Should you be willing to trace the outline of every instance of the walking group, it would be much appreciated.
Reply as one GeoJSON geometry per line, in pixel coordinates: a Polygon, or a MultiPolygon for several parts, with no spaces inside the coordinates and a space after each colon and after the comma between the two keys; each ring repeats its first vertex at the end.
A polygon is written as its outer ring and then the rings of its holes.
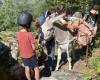
{"type": "MultiPolygon", "coordinates": [[[[43,65],[43,66],[47,72],[50,71],[52,71],[52,65],[55,58],[54,56],[55,50],[55,45],[57,41],[55,41],[55,35],[52,35],[54,28],[52,32],[52,26],[57,26],[56,23],[58,23],[62,25],[61,29],[62,28],[63,28],[67,30],[72,33],[73,37],[74,35],[76,40],[77,37],[78,43],[82,46],[86,46],[87,44],[91,44],[93,42],[93,38],[95,37],[97,30],[97,19],[99,14],[98,10],[96,10],[94,6],[88,11],[82,15],[80,11],[75,12],[72,16],[69,9],[62,6],[62,5],[58,7],[57,8],[52,10],[48,10],[45,12],[40,17],[39,16],[35,22],[35,26],[38,28],[39,40],[40,46],[41,44],[43,48],[45,46],[47,50],[47,57],[43,65]],[[78,29],[78,33],[82,35],[75,36],[75,35],[78,29]],[[51,38],[48,37],[51,36],[51,38]],[[49,26],[51,27],[48,27],[49,26]],[[82,37],[83,36],[85,37],[82,37]]],[[[29,30],[34,19],[33,18],[32,14],[27,11],[21,11],[23,12],[19,13],[17,20],[17,22],[20,27],[19,27],[20,29],[18,33],[17,34],[17,38],[19,49],[19,58],[20,56],[24,64],[25,68],[25,73],[27,80],[32,80],[31,77],[31,71],[34,72],[34,76],[35,80],[40,80],[40,75],[38,66],[38,62],[36,56],[36,46],[37,42],[34,35],[30,32],[29,31],[29,30]]],[[[56,68],[57,71],[59,67],[59,63],[58,61],[56,68]]],[[[62,35],[58,37],[63,37],[63,35],[62,35]]],[[[59,61],[59,57],[60,58],[59,56],[57,60],[59,61]]],[[[72,67],[68,68],[71,69],[71,68],[72,67]]],[[[65,42],[61,43],[62,44],[65,42]]],[[[61,34],[60,32],[59,34],[61,34]]]]}

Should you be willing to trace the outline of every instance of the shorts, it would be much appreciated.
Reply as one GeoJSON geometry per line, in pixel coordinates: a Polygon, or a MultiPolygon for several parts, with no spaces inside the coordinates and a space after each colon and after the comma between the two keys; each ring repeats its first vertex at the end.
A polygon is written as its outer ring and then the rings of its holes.
{"type": "Polygon", "coordinates": [[[34,69],[32,68],[38,67],[38,63],[36,58],[37,57],[33,56],[30,58],[22,58],[22,60],[25,66],[29,66],[30,69],[34,69]]]}

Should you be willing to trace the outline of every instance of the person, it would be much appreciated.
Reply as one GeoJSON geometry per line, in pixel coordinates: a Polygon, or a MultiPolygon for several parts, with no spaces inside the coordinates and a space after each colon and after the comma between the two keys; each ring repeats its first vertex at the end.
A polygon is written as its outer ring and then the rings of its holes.
{"type": "Polygon", "coordinates": [[[50,16],[51,12],[47,10],[42,14],[42,15],[38,17],[35,23],[35,27],[36,26],[38,30],[37,29],[38,33],[39,35],[41,32],[41,27],[42,25],[45,21],[49,14],[50,16]]]}
{"type": "MultiPolygon", "coordinates": [[[[43,61],[41,62],[43,62],[41,68],[44,70],[42,74],[44,74],[41,76],[50,76],[51,74],[50,69],[52,65],[52,59],[50,58],[53,58],[54,54],[54,39],[52,38],[51,40],[46,42],[45,45],[47,51],[46,55],[48,55],[46,59],[43,61]],[[49,56],[50,56],[50,57],[49,58],[49,56]],[[48,58],[48,59],[47,60],[47,58],[48,58]]],[[[44,14],[38,17],[38,18],[35,25],[37,27],[38,35],[38,40],[40,41],[38,41],[40,45],[43,49],[45,51],[44,48],[43,37],[42,30],[41,26],[45,23],[46,18],[51,15],[51,11],[46,10],[48,11],[44,12],[44,14]]],[[[44,53],[45,53],[45,52],[44,52],[44,53]]]]}
{"type": "Polygon", "coordinates": [[[98,16],[97,18],[98,14],[98,10],[95,9],[95,5],[93,8],[92,7],[88,13],[87,11],[83,18],[83,20],[87,22],[86,26],[88,26],[92,33],[92,38],[93,36],[92,40],[91,45],[95,47],[96,47],[95,42],[95,37],[97,30],[97,24],[98,16]]]}
{"type": "Polygon", "coordinates": [[[41,27],[43,23],[44,23],[46,19],[51,13],[50,11],[46,10],[42,15],[38,17],[35,23],[35,25],[37,29],[37,34],[36,39],[38,39],[38,42],[41,46],[42,43],[40,42],[44,39],[42,37],[43,33],[42,35],[42,31],[41,27]]]}
{"type": "Polygon", "coordinates": [[[18,33],[17,32],[17,37],[19,49],[20,52],[19,55],[22,59],[23,62],[25,66],[25,73],[27,80],[31,80],[31,76],[30,71],[33,70],[34,70],[35,76],[35,80],[39,80],[39,72],[38,65],[36,57],[35,48],[36,41],[34,36],[33,36],[31,32],[27,31],[30,29],[33,18],[31,14],[30,13],[26,11],[22,11],[18,16],[17,21],[18,25],[21,27],[18,33]]]}
{"type": "MultiPolygon", "coordinates": [[[[43,65],[44,63],[44,71],[43,76],[50,76],[51,75],[51,71],[52,63],[54,56],[54,38],[51,39],[45,43],[45,46],[47,50],[47,59],[45,59],[43,65]]],[[[45,22],[45,20],[49,17],[53,17],[51,16],[55,15],[50,13],[52,12],[47,10],[44,15],[45,18],[42,17],[44,16],[40,16],[38,19],[38,23],[40,24],[35,26],[41,26],[39,28],[41,29],[42,24],[43,26],[45,22]]],[[[43,35],[44,34],[40,33],[41,37],[40,35],[40,40],[39,42],[43,47],[44,45],[42,42],[43,37],[42,39],[43,35]]]]}
{"type": "Polygon", "coordinates": [[[87,22],[86,26],[90,27],[89,28],[93,33],[93,38],[96,34],[97,28],[97,24],[96,23],[97,19],[96,15],[98,14],[98,11],[94,9],[91,9],[90,12],[86,12],[83,18],[83,20],[87,22]]]}

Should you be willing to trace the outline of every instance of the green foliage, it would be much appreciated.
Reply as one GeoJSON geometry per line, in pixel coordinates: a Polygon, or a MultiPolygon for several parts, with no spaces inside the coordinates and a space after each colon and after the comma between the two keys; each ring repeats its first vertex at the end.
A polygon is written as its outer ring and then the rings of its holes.
{"type": "MultiPolygon", "coordinates": [[[[84,12],[86,8],[86,5],[93,0],[3,0],[3,3],[0,2],[0,31],[17,31],[18,29],[17,25],[16,20],[18,13],[24,10],[26,10],[33,14],[33,15],[35,18],[42,14],[42,13],[48,9],[52,9],[53,7],[53,9],[58,6],[62,4],[63,5],[66,7],[70,8],[72,12],[70,13],[72,13],[78,10],[79,11],[84,12]]],[[[32,28],[32,31],[34,31],[34,25],[32,28]]],[[[96,2],[98,1],[100,0],[96,0],[96,2]]]]}
{"type": "Polygon", "coordinates": [[[100,48],[100,39],[96,39],[95,42],[95,46],[96,48],[100,48]]]}
{"type": "MultiPolygon", "coordinates": [[[[94,44],[96,48],[100,48],[100,35],[99,28],[96,34],[95,44],[94,44]]],[[[98,25],[98,27],[99,27],[99,26],[98,25]]]]}
{"type": "MultiPolygon", "coordinates": [[[[41,14],[44,6],[43,4],[45,0],[40,0],[42,1],[37,0],[33,1],[35,0],[31,0],[31,2],[28,0],[18,0],[20,1],[14,0],[4,0],[2,4],[0,4],[0,31],[17,31],[18,29],[18,27],[16,26],[18,26],[16,22],[17,22],[17,19],[18,13],[25,10],[30,12],[30,14],[31,12],[33,16],[34,14],[34,18],[35,17],[41,14]],[[39,4],[36,4],[37,3],[39,4]]],[[[34,26],[33,29],[34,31],[34,26]]]]}
{"type": "Polygon", "coordinates": [[[78,10],[79,11],[83,12],[86,8],[86,5],[92,1],[93,0],[46,0],[46,1],[48,4],[50,8],[57,6],[62,5],[71,9],[72,13],[78,10]]]}
{"type": "Polygon", "coordinates": [[[42,55],[43,51],[41,47],[38,45],[36,45],[36,54],[38,59],[41,55],[42,55]]]}
{"type": "Polygon", "coordinates": [[[100,0],[93,0],[94,3],[100,5],[100,0]]]}
{"type": "MultiPolygon", "coordinates": [[[[4,0],[4,2],[3,3],[2,6],[0,7],[0,31],[13,30],[13,29],[16,30],[17,24],[16,24],[16,19],[19,12],[22,10],[24,10],[24,6],[27,4],[24,4],[24,2],[20,4],[17,4],[14,2],[14,0],[4,0]],[[23,5],[22,7],[21,5],[23,5]],[[21,7],[20,7],[21,6],[21,7]]],[[[24,1],[24,0],[21,1],[24,1]]]]}
{"type": "Polygon", "coordinates": [[[34,5],[34,14],[37,18],[40,14],[41,16],[45,10],[46,11],[48,9],[47,5],[46,0],[37,0],[39,1],[35,3],[37,4],[34,5]]]}
{"type": "Polygon", "coordinates": [[[0,31],[3,30],[4,30],[10,26],[11,26],[10,23],[13,24],[14,24],[14,20],[12,20],[12,16],[14,16],[15,17],[13,13],[14,12],[11,8],[13,7],[13,4],[7,4],[12,2],[9,2],[11,1],[6,0],[5,1],[0,8],[0,31]]]}
{"type": "Polygon", "coordinates": [[[84,76],[84,80],[92,80],[92,77],[89,75],[85,74],[84,76]]]}
{"type": "Polygon", "coordinates": [[[94,56],[90,58],[89,61],[89,66],[94,69],[95,69],[98,74],[100,74],[100,57],[94,57],[94,56]]]}

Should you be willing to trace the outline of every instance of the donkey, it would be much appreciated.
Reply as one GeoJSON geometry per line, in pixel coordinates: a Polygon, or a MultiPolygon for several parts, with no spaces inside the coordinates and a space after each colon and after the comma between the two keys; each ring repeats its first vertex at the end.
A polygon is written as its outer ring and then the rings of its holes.
{"type": "Polygon", "coordinates": [[[70,71],[72,67],[71,62],[71,55],[69,53],[69,48],[71,45],[70,46],[70,42],[71,44],[74,39],[73,35],[66,29],[65,28],[63,29],[54,23],[55,22],[60,19],[65,15],[63,14],[61,15],[60,15],[56,17],[50,18],[52,17],[47,17],[46,21],[44,23],[41,27],[42,29],[43,39],[43,43],[44,43],[49,40],[50,40],[51,37],[54,36],[56,41],[58,45],[58,55],[56,69],[57,71],[59,69],[59,65],[61,58],[61,54],[62,52],[66,52],[67,53],[67,57],[69,64],[69,69],[70,71]]]}
{"type": "MultiPolygon", "coordinates": [[[[58,54],[57,63],[56,70],[58,70],[60,61],[61,59],[61,54],[62,52],[66,52],[67,54],[67,59],[69,63],[69,69],[70,71],[72,67],[71,62],[71,54],[69,54],[69,49],[74,41],[75,40],[77,40],[77,43],[81,46],[87,46],[91,43],[92,39],[92,33],[87,26],[84,25],[84,23],[82,23],[82,19],[77,17],[78,16],[71,17],[67,17],[67,21],[68,19],[69,21],[66,26],[67,26],[67,30],[64,23],[63,25],[63,22],[66,23],[66,21],[62,20],[64,21],[60,20],[62,16],[58,18],[54,17],[56,18],[53,18],[54,19],[56,20],[52,21],[52,18],[51,18],[48,18],[45,22],[41,28],[42,28],[42,30],[44,42],[48,40],[54,35],[55,37],[55,41],[57,42],[58,46],[58,54]],[[73,36],[73,35],[70,31],[74,32],[77,31],[77,35],[75,36],[73,36]],[[57,22],[57,20],[60,21],[60,22],[57,22]],[[62,24],[58,24],[61,22],[62,24]],[[71,20],[71,24],[70,22],[71,20]]],[[[86,59],[88,54],[89,53],[86,53],[86,59]]]]}

